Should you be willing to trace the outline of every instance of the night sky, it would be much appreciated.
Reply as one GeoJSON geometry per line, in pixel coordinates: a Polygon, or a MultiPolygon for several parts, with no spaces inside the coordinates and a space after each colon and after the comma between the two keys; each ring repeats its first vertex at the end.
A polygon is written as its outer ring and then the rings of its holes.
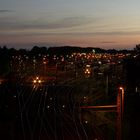
{"type": "Polygon", "coordinates": [[[140,0],[0,0],[0,46],[5,45],[9,47],[22,48],[20,47],[26,48],[31,47],[35,45],[44,46],[55,46],[66,45],[94,47],[108,48],[123,49],[129,49],[134,48],[136,44],[140,43],[140,0]]]}

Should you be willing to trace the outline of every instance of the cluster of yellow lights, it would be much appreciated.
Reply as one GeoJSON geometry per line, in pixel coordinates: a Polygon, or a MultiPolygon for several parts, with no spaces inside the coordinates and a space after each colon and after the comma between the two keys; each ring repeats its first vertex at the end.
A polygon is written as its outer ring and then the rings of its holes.
{"type": "Polygon", "coordinates": [[[86,67],[85,74],[90,74],[90,70],[87,68],[86,67]]]}
{"type": "Polygon", "coordinates": [[[35,77],[37,78],[33,80],[33,82],[34,84],[39,83],[39,85],[42,81],[38,78],[40,77],[35,77]]]}

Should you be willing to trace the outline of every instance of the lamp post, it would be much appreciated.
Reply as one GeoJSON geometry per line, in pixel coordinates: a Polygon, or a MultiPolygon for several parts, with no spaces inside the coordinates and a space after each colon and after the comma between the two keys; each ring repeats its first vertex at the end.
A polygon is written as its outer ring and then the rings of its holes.
{"type": "Polygon", "coordinates": [[[123,87],[119,87],[119,89],[121,92],[121,106],[122,104],[121,108],[122,112],[121,110],[122,116],[123,118],[124,108],[124,88],[123,87]]]}
{"type": "Polygon", "coordinates": [[[117,99],[117,140],[121,140],[122,138],[122,122],[124,110],[124,88],[123,87],[119,87],[119,89],[117,99]]]}

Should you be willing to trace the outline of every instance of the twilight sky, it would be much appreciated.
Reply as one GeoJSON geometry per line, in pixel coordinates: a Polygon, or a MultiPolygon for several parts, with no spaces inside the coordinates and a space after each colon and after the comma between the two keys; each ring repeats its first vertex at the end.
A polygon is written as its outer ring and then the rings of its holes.
{"type": "Polygon", "coordinates": [[[25,48],[30,48],[35,45],[42,46],[53,46],[68,45],[94,47],[108,48],[123,49],[129,49],[134,48],[136,44],[140,43],[140,0],[0,0],[0,46],[7,45],[8,47],[25,48]]]}

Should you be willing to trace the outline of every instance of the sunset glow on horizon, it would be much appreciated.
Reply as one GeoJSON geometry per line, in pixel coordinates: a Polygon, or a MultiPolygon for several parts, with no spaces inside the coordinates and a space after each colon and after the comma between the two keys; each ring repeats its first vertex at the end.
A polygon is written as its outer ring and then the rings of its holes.
{"type": "Polygon", "coordinates": [[[0,3],[0,46],[7,45],[8,47],[23,48],[30,48],[35,45],[44,46],[58,46],[65,45],[87,47],[99,47],[107,49],[109,48],[120,49],[134,49],[135,45],[139,43],[140,35],[140,7],[139,9],[140,1],[138,0],[115,0],[117,1],[109,0],[106,1],[102,0],[39,0],[26,0],[22,1],[16,0],[5,0],[0,3]]]}

